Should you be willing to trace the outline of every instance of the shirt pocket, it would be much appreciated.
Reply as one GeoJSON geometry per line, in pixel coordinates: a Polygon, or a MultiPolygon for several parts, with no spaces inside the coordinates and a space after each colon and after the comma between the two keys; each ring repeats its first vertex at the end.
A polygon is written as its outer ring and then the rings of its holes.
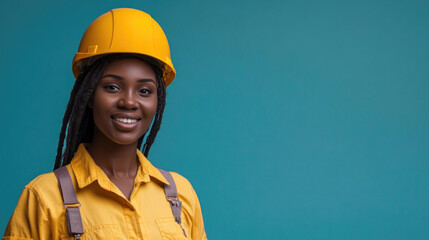
{"type": "MultiPolygon", "coordinates": [[[[105,225],[100,225],[88,227],[86,229],[84,226],[84,233],[81,237],[82,240],[112,240],[123,239],[120,234],[120,230],[118,225],[110,224],[103,224],[105,225]]],[[[59,239],[64,240],[74,240],[74,237],[72,237],[65,235],[67,236],[63,236],[59,239]]]]}
{"type": "Polygon", "coordinates": [[[156,222],[162,237],[162,240],[190,240],[190,238],[184,236],[184,230],[189,237],[189,235],[188,230],[187,232],[185,227],[183,231],[182,228],[174,219],[175,218],[162,218],[160,219],[156,219],[156,222]]]}

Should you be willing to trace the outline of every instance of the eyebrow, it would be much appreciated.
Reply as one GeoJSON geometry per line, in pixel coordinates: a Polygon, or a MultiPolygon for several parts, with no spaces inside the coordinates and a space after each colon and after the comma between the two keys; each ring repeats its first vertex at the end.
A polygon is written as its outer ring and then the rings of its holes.
{"type": "MultiPolygon", "coordinates": [[[[113,74],[108,74],[103,76],[100,78],[104,78],[108,77],[113,78],[119,80],[124,80],[124,78],[120,76],[113,74]]],[[[154,80],[149,78],[146,78],[142,79],[138,79],[137,82],[153,82],[156,86],[156,84],[154,80]]]]}

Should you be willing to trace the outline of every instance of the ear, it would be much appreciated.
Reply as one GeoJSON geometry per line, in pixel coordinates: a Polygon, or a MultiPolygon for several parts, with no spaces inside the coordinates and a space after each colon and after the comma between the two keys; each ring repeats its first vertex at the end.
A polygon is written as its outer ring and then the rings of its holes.
{"type": "Polygon", "coordinates": [[[87,106],[91,109],[93,109],[93,97],[91,97],[88,102],[87,106]]]}

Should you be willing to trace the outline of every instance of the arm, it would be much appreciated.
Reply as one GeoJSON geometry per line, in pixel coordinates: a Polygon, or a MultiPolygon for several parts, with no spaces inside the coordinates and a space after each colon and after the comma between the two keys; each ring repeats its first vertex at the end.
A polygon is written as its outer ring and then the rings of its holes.
{"type": "Polygon", "coordinates": [[[171,172],[172,175],[176,184],[179,198],[182,202],[182,223],[187,226],[188,237],[193,240],[207,240],[205,232],[202,214],[201,206],[196,193],[190,182],[185,178],[177,173],[171,172]]]}
{"type": "Polygon", "coordinates": [[[191,238],[194,240],[207,240],[207,237],[205,233],[204,225],[203,220],[201,207],[197,196],[195,192],[193,190],[195,199],[194,201],[195,205],[194,216],[192,227],[192,234],[191,238]]]}
{"type": "Polygon", "coordinates": [[[16,208],[7,226],[3,240],[22,240],[31,239],[36,240],[51,239],[50,226],[49,218],[44,205],[36,191],[30,187],[26,186],[20,196],[20,197],[16,208]]]}

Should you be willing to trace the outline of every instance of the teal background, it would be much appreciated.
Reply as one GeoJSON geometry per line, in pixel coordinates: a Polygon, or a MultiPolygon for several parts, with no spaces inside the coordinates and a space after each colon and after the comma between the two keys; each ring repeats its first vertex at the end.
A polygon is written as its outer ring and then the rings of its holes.
{"type": "Polygon", "coordinates": [[[133,7],[149,12],[162,26],[169,40],[177,77],[168,90],[167,105],[162,128],[149,157],[156,166],[181,173],[193,183],[202,204],[206,230],[209,239],[428,239],[429,231],[429,93],[429,3],[425,1],[270,1],[12,1],[0,0],[0,63],[1,73],[0,102],[1,106],[0,133],[2,199],[0,211],[0,232],[4,230],[24,186],[38,175],[52,170],[62,118],[74,79],[71,70],[71,61],[86,27],[98,16],[112,8],[133,7]]]}

